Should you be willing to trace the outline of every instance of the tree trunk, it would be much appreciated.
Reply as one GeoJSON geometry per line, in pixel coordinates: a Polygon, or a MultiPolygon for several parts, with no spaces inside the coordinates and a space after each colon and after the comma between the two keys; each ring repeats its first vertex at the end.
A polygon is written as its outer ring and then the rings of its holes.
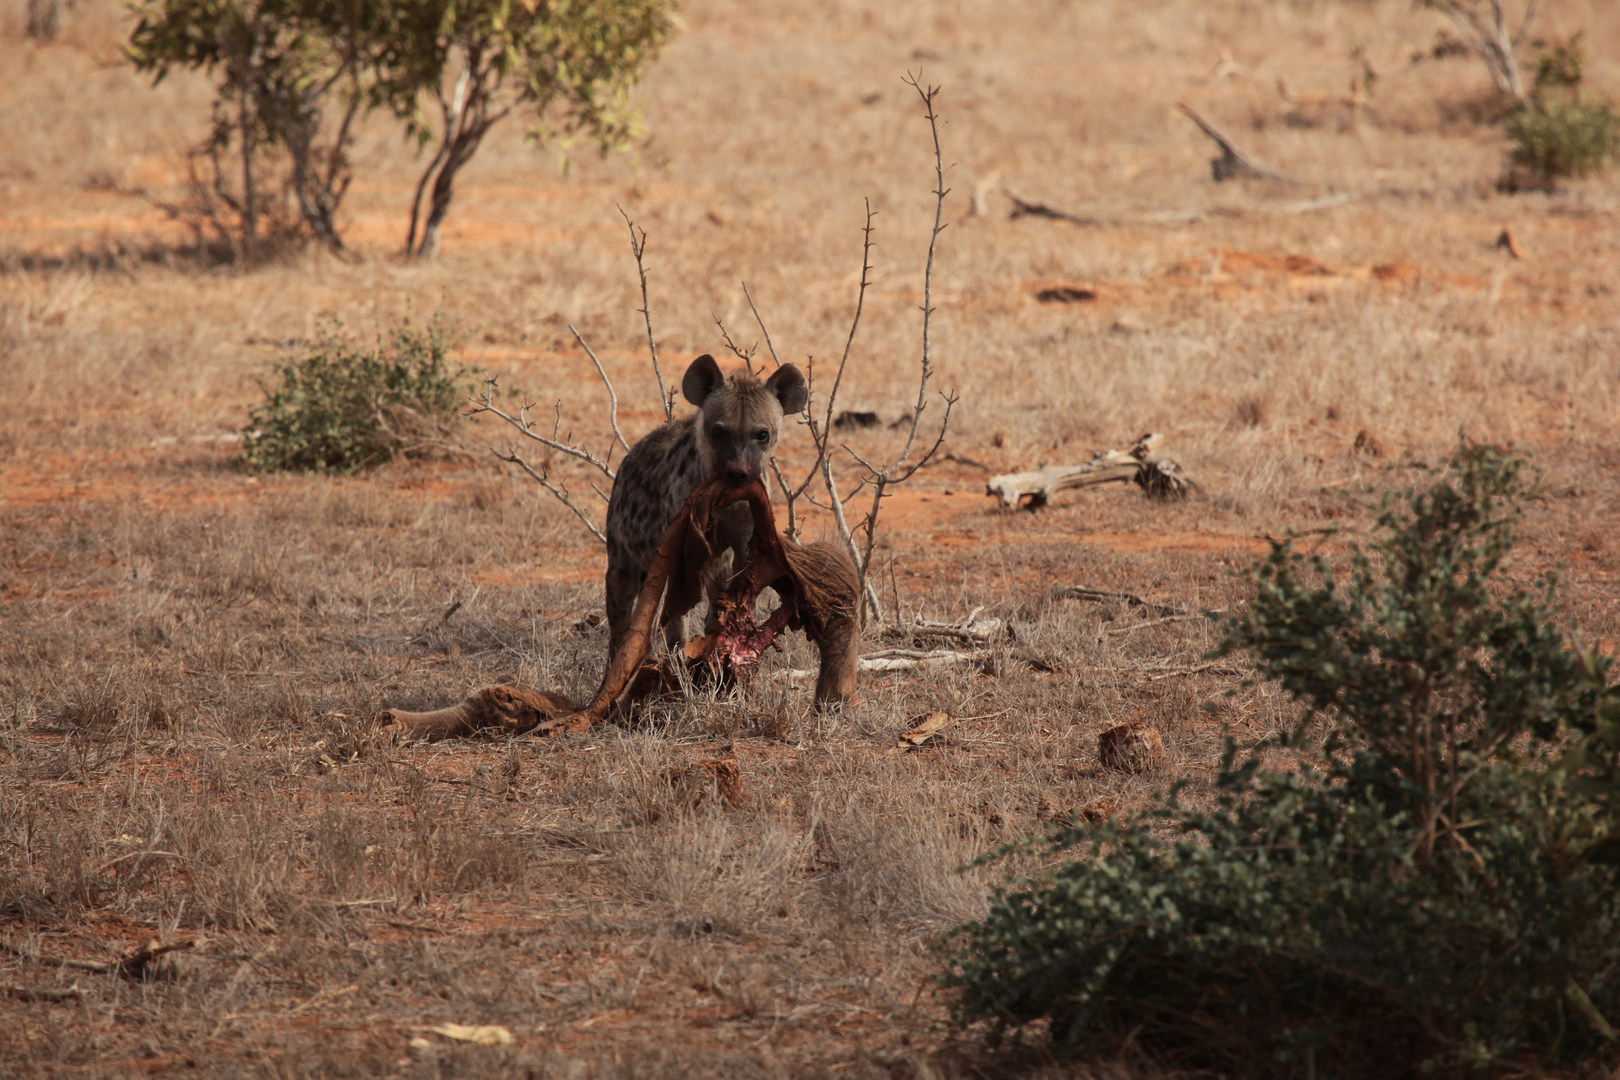
{"type": "Polygon", "coordinates": [[[416,255],[430,259],[436,258],[439,251],[441,225],[452,203],[454,177],[461,167],[471,159],[492,122],[481,119],[483,110],[480,106],[474,114],[474,120],[457,134],[434,180],[429,213],[416,255]]]}
{"type": "Polygon", "coordinates": [[[244,57],[239,69],[239,124],[243,179],[242,236],[244,257],[248,264],[256,263],[258,254],[257,235],[257,196],[254,173],[253,155],[255,147],[253,95],[251,61],[244,57]]]}
{"type": "Polygon", "coordinates": [[[452,192],[448,164],[441,171],[435,184],[430,214],[424,228],[417,254],[420,258],[435,259],[439,253],[441,223],[449,208],[452,192]]]}
{"type": "Polygon", "coordinates": [[[487,127],[467,129],[457,136],[434,180],[429,213],[416,254],[419,258],[435,259],[439,252],[441,226],[453,200],[453,183],[456,172],[473,156],[487,127]]]}

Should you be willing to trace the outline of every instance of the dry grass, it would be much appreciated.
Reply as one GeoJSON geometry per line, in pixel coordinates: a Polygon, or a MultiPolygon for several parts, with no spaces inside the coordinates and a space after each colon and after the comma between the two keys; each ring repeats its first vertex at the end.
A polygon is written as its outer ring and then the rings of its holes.
{"type": "MultiPolygon", "coordinates": [[[[1208,784],[1224,726],[1250,740],[1289,718],[1277,695],[1215,671],[1155,680],[1151,669],[1195,666],[1218,632],[1202,619],[1151,625],[1130,607],[1050,600],[1048,586],[1081,582],[1202,609],[1241,603],[1238,567],[1286,525],[1367,525],[1345,494],[1401,481],[1396,462],[1442,454],[1461,432],[1530,449],[1546,472],[1514,571],[1524,579],[1563,563],[1568,611],[1586,639],[1620,640],[1612,583],[1620,569],[1620,299],[1620,187],[1600,178],[1552,196],[1494,194],[1503,140],[1473,123],[1487,79],[1468,61],[1410,63],[1438,25],[1402,0],[1050,5],[691,5],[687,29],[643,90],[653,136],[633,157],[576,159],[567,175],[508,130],[470,168],[435,265],[393,260],[414,164],[387,127],[368,128],[347,220],[355,261],[302,252],[248,273],[199,261],[147,199],[174,197],[183,147],[203,131],[207,87],[179,78],[153,92],[114,63],[121,16],[112,4],[78,4],[59,45],[23,43],[18,0],[0,12],[0,108],[14,120],[0,162],[0,829],[0,986],[80,992],[71,1002],[7,1000],[0,1073],[42,1074],[708,1076],[1152,1075],[1150,1063],[1060,1064],[934,1030],[950,1005],[930,989],[941,933],[980,910],[987,887],[1028,862],[956,872],[984,850],[1040,831],[1043,805],[1142,808],[1175,777],[1208,784]],[[854,298],[862,196],[879,209],[878,272],[843,404],[894,419],[910,391],[929,203],[926,131],[900,74],[918,66],[942,85],[953,196],[935,284],[941,386],[963,393],[950,449],[999,471],[1073,459],[1159,429],[1204,489],[1199,500],[1160,508],[1119,490],[1067,497],[1039,515],[996,516],[969,465],[931,467],[891,502],[879,558],[886,601],[940,619],[984,605],[1017,630],[986,664],[865,680],[860,707],[826,718],[776,673],[811,661],[796,641],[747,695],[656,710],[640,724],[555,743],[381,745],[364,722],[381,706],[435,707],[496,681],[589,695],[601,672],[604,631],[573,628],[600,600],[601,556],[566,513],[514,478],[463,464],[393,466],[363,478],[247,477],[225,465],[259,373],[327,313],[355,327],[443,310],[461,322],[460,358],[565,411],[577,433],[604,428],[592,370],[565,327],[579,325],[618,380],[627,434],[647,430],[657,414],[617,202],[649,229],[659,347],[675,366],[717,345],[711,312],[750,341],[746,279],[785,358],[836,357],[854,298]],[[1174,109],[1185,98],[1302,188],[1210,184],[1210,145],[1174,109]],[[737,810],[677,805],[663,770],[718,755],[736,758],[748,796],[737,810]],[[1356,44],[1380,72],[1371,114],[1312,128],[1287,119],[1288,101],[1345,91],[1356,44]],[[1096,733],[1138,719],[1163,732],[1169,763],[1140,778],[1095,768],[1096,733]],[[197,941],[150,983],[88,974],[60,961],[108,961],[152,938],[197,941]],[[1105,221],[1094,228],[968,210],[966,192],[997,172],[1001,189],[1105,221]],[[894,758],[882,752],[918,712],[961,716],[938,746],[894,758]],[[511,1047],[461,1046],[423,1030],[442,1021],[511,1027],[511,1047]],[[1043,305],[1033,292],[1054,282],[1084,284],[1094,301],[1043,305]],[[1359,200],[1305,215],[1277,209],[1337,189],[1359,200]],[[1518,262],[1491,244],[1507,223],[1530,257],[1518,262]]],[[[1620,30],[1601,0],[1548,4],[1548,34],[1585,28],[1598,87],[1620,87],[1620,30]]],[[[897,436],[881,427],[851,440],[875,448],[897,436]]]]}

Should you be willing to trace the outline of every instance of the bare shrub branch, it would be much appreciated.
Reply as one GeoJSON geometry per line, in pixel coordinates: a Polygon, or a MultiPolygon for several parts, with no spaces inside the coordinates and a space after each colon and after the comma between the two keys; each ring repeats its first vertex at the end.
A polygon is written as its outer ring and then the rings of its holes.
{"type": "Polygon", "coordinates": [[[813,400],[814,378],[814,360],[807,359],[807,387],[812,393],[805,406],[804,423],[809,429],[817,456],[805,478],[796,488],[789,489],[778,470],[778,480],[788,506],[789,530],[786,535],[793,540],[797,535],[797,520],[794,503],[802,495],[812,505],[831,511],[841,541],[856,564],[862,583],[862,591],[875,616],[881,619],[881,608],[872,585],[867,581],[859,550],[844,514],[844,499],[839,496],[837,482],[832,469],[830,440],[835,405],[864,308],[864,299],[871,282],[871,253],[874,212],[866,199],[863,232],[862,268],[855,312],[821,422],[817,423],[813,400]],[[824,505],[805,493],[819,474],[828,493],[828,501],[824,505]]]}
{"type": "MultiPolygon", "coordinates": [[[[565,485],[553,482],[546,467],[536,470],[510,446],[506,454],[491,450],[499,460],[515,465],[520,468],[549,492],[563,505],[574,513],[599,542],[606,544],[605,529],[597,526],[592,518],[573,501],[565,485]]],[[[598,495],[606,499],[600,489],[592,485],[598,495]]]]}
{"type": "Polygon", "coordinates": [[[757,343],[746,350],[737,345],[730,335],[723,322],[718,315],[711,315],[727,349],[743,361],[750,375],[754,371],[752,361],[753,357],[757,351],[757,343]]]}
{"type": "Polygon", "coordinates": [[[597,371],[606,389],[609,399],[609,420],[615,439],[621,448],[628,452],[630,448],[620,429],[617,417],[617,397],[615,389],[603,366],[592,349],[573,325],[569,324],[569,329],[591,360],[597,371]]]}
{"type": "MultiPolygon", "coordinates": [[[[958,399],[955,393],[941,395],[945,405],[938,434],[926,451],[912,461],[922,418],[928,404],[928,391],[933,372],[931,351],[932,277],[939,236],[944,231],[943,210],[947,189],[935,100],[940,88],[922,85],[916,76],[908,74],[904,81],[917,92],[923,104],[933,143],[936,172],[936,209],[925,268],[918,389],[904,446],[890,464],[880,467],[860,456],[847,445],[843,447],[866,471],[860,487],[871,486],[871,505],[860,527],[864,532],[864,542],[855,560],[873,617],[882,622],[883,612],[868,574],[876,540],[878,519],[889,488],[907,481],[934,458],[946,438],[951,412],[958,399]]],[[[830,470],[824,469],[837,520],[843,521],[842,509],[830,482],[830,470]]]]}
{"type": "MultiPolygon", "coordinates": [[[[502,420],[522,436],[592,467],[611,482],[617,475],[611,463],[613,448],[611,443],[605,458],[599,457],[585,447],[572,442],[572,433],[561,433],[561,403],[555,404],[553,430],[549,436],[534,428],[528,417],[531,404],[524,404],[513,415],[495,403],[498,386],[496,376],[486,376],[483,394],[473,399],[465,415],[472,416],[488,413],[502,420]]],[[[605,532],[585,510],[574,502],[565,484],[552,480],[548,463],[543,462],[537,470],[520,454],[515,446],[509,445],[505,454],[491,447],[491,451],[497,459],[520,468],[574,514],[599,542],[606,543],[605,532]]],[[[595,364],[609,395],[611,427],[617,443],[624,447],[625,441],[619,430],[616,414],[617,400],[614,388],[604,369],[582,337],[569,326],[595,364]]],[[[593,483],[592,488],[606,504],[608,496],[593,483]]]]}
{"type": "Polygon", "coordinates": [[[779,368],[782,365],[763,319],[760,314],[748,288],[746,282],[741,282],[741,286],[764,337],[765,342],[775,366],[779,368]]]}
{"type": "Polygon", "coordinates": [[[648,298],[647,273],[643,258],[647,247],[647,235],[644,229],[639,229],[621,207],[617,207],[627,225],[629,233],[631,250],[637,266],[642,302],[642,306],[639,310],[643,316],[646,327],[650,357],[659,389],[660,399],[667,422],[672,419],[674,394],[666,386],[661,371],[650,314],[650,304],[648,298]]]}
{"type": "Polygon", "coordinates": [[[534,429],[527,416],[531,403],[521,406],[515,416],[495,404],[495,395],[498,390],[497,377],[486,376],[484,394],[473,399],[465,415],[470,416],[489,413],[506,422],[522,435],[551,449],[581,461],[595,468],[611,481],[616,474],[610,463],[612,452],[610,447],[607,459],[600,458],[586,448],[570,442],[571,434],[563,435],[560,431],[560,402],[556,405],[553,432],[549,437],[534,429]]]}
{"type": "Polygon", "coordinates": [[[1420,5],[1448,17],[1471,50],[1485,63],[1498,89],[1517,103],[1525,101],[1526,93],[1515,50],[1523,41],[1536,14],[1539,0],[1528,0],[1517,30],[1509,33],[1507,12],[1503,0],[1419,0],[1420,5]]]}

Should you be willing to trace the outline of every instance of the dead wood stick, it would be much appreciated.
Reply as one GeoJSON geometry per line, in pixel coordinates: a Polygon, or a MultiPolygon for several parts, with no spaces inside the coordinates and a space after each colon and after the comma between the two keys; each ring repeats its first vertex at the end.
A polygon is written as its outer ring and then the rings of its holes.
{"type": "Polygon", "coordinates": [[[1230,675],[1241,674],[1241,670],[1213,662],[1185,668],[1167,670],[1151,674],[1148,681],[1160,681],[1171,678],[1184,676],[1207,672],[1230,675]]]}
{"type": "Polygon", "coordinates": [[[1167,615],[1162,617],[1140,622],[1123,627],[1109,628],[1103,632],[1109,635],[1122,635],[1141,629],[1168,623],[1207,617],[1201,613],[1193,613],[1189,612],[1167,615]]]}
{"type": "Polygon", "coordinates": [[[1211,160],[1211,169],[1214,181],[1218,183],[1233,177],[1241,177],[1272,180],[1295,185],[1298,182],[1259,165],[1254,160],[1237,148],[1231,139],[1217,129],[1184,103],[1178,103],[1178,107],[1200,130],[1220,147],[1222,155],[1211,160]]]}
{"type": "Polygon", "coordinates": [[[893,638],[910,638],[914,641],[925,638],[943,638],[981,644],[1007,633],[1000,618],[977,619],[983,607],[976,607],[965,619],[955,622],[947,622],[923,619],[919,614],[909,622],[900,622],[885,625],[880,631],[883,636],[893,638]]]}
{"type": "Polygon", "coordinates": [[[1053,208],[1045,204],[1026,201],[1007,191],[1007,195],[1014,207],[1010,215],[1011,221],[1024,217],[1034,217],[1065,221],[1084,226],[1096,226],[1103,223],[1094,218],[1080,216],[1053,208]]]}
{"type": "Polygon", "coordinates": [[[1244,674],[1241,669],[1215,662],[1211,662],[1189,667],[1177,668],[1080,666],[1074,670],[1084,672],[1111,675],[1148,675],[1148,681],[1155,681],[1207,672],[1223,675],[1235,675],[1244,674]]]}
{"type": "Polygon", "coordinates": [[[1126,483],[1135,479],[1140,470],[1140,462],[1089,462],[1064,466],[1050,466],[1031,471],[992,477],[987,484],[986,493],[996,496],[1005,509],[1017,509],[1026,496],[1030,500],[1022,505],[1033,510],[1048,505],[1058,491],[1116,482],[1126,483]]]}
{"type": "Polygon", "coordinates": [[[66,1001],[77,1000],[82,994],[76,982],[72,987],[61,990],[42,989],[8,985],[1,990],[6,996],[22,1001],[58,1003],[66,1001]]]}
{"type": "Polygon", "coordinates": [[[1133,605],[1164,613],[1171,616],[1188,616],[1195,614],[1184,609],[1148,601],[1132,593],[1096,589],[1084,586],[1072,586],[1053,589],[1053,597],[1061,599],[1072,599],[1095,602],[1102,602],[1112,600],[1122,600],[1133,605]]]}
{"type": "Polygon", "coordinates": [[[998,498],[1003,508],[1014,511],[1020,507],[1035,509],[1048,505],[1058,491],[1113,482],[1135,482],[1150,496],[1157,498],[1183,498],[1195,485],[1178,463],[1162,454],[1163,435],[1156,433],[1140,435],[1128,451],[1105,450],[1086,462],[1070,465],[1046,466],[1036,470],[991,477],[986,484],[986,493],[998,498]]]}
{"type": "Polygon", "coordinates": [[[194,940],[163,945],[156,940],[152,940],[133,952],[115,961],[107,963],[98,963],[66,959],[39,958],[39,962],[72,968],[100,975],[115,975],[135,979],[143,978],[154,960],[169,953],[190,950],[195,946],[194,940]]]}
{"type": "MultiPolygon", "coordinates": [[[[983,660],[987,654],[983,652],[965,652],[950,650],[882,649],[858,658],[857,669],[864,672],[888,672],[912,670],[950,664],[983,660]]],[[[793,669],[784,673],[783,677],[793,681],[814,677],[818,673],[808,669],[793,669]]]]}
{"type": "Polygon", "coordinates": [[[1278,215],[1288,216],[1305,214],[1333,208],[1358,201],[1363,196],[1358,192],[1342,192],[1332,195],[1298,201],[1268,208],[1268,212],[1278,215]]]}
{"type": "Polygon", "coordinates": [[[925,650],[901,648],[887,648],[874,651],[861,657],[861,661],[900,660],[927,661],[932,660],[951,660],[975,658],[980,654],[969,654],[954,650],[925,650]]]}
{"type": "Polygon", "coordinates": [[[947,452],[941,456],[941,460],[948,461],[963,465],[969,468],[982,470],[987,473],[991,471],[991,467],[977,460],[952,452],[947,452]]]}

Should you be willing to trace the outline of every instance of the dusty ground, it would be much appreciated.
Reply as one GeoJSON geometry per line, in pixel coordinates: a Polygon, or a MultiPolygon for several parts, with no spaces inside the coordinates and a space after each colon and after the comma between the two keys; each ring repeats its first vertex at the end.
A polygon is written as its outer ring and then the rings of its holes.
{"type": "MultiPolygon", "coordinates": [[[[20,2],[0,7],[0,424],[0,928],[0,1071],[10,1075],[925,1075],[1028,1066],[950,1033],[935,947],[1015,864],[956,872],[982,851],[1041,830],[1040,807],[1139,808],[1176,777],[1208,783],[1225,729],[1250,739],[1288,716],[1286,703],[1221,668],[1188,674],[1219,634],[1201,618],[1145,626],[1139,609],[1053,599],[1053,586],[1082,584],[1200,610],[1242,603],[1241,568],[1283,528],[1368,524],[1348,494],[1408,482],[1402,459],[1438,459],[1462,434],[1521,446],[1545,471],[1512,572],[1523,581],[1561,565],[1566,612],[1585,640],[1620,640],[1620,283],[1620,185],[1610,176],[1545,195],[1496,194],[1503,140],[1476,120],[1488,83],[1474,61],[1421,59],[1440,24],[1404,2],[1102,2],[1086,4],[690,4],[684,31],[642,89],[651,137],[628,157],[558,159],[503,131],[468,170],[435,265],[396,260],[414,162],[392,130],[368,127],[344,220],[354,258],[299,252],[249,272],[199,261],[155,202],[176,198],[184,150],[204,130],[207,85],[179,77],[154,91],[118,64],[119,8],[81,3],[57,45],[23,42],[20,2]],[[784,357],[827,364],[842,347],[858,281],[862,198],[878,209],[876,270],[843,404],[898,418],[913,390],[931,172],[925,126],[903,73],[939,83],[952,191],[936,274],[938,387],[961,393],[947,450],[995,471],[1074,459],[1161,430],[1202,488],[1191,502],[1164,508],[1121,488],[1065,497],[1041,514],[996,513],[978,466],[950,460],[922,472],[884,511],[880,593],[895,612],[949,619],[981,606],[1016,630],[985,664],[867,678],[860,707],[823,718],[781,673],[810,659],[796,643],[743,698],[692,702],[584,739],[391,748],[367,734],[379,707],[430,707],[504,680],[589,696],[602,669],[603,633],[574,623],[600,605],[601,548],[529,482],[473,461],[395,465],[359,478],[246,475],[228,463],[260,373],[329,315],[362,332],[405,315],[455,319],[461,360],[563,415],[576,434],[605,446],[605,410],[570,321],[589,337],[616,380],[632,437],[659,416],[619,205],[651,233],[652,306],[667,367],[719,348],[716,315],[746,344],[758,339],[739,282],[748,281],[784,357]],[[742,808],[680,811],[658,779],[666,765],[734,755],[748,795],[742,808]],[[1187,101],[1300,186],[1211,183],[1210,145],[1175,108],[1187,101]],[[1143,778],[1096,768],[1096,734],[1131,719],[1162,731],[1170,762],[1143,778]],[[193,945],[153,982],[90,971],[152,939],[193,945]],[[911,716],[938,708],[961,718],[936,748],[885,755],[911,716]],[[443,1022],[505,1025],[512,1046],[469,1046],[427,1031],[443,1022]],[[1379,74],[1368,108],[1323,104],[1362,73],[1357,46],[1379,74]],[[1096,221],[1008,219],[1007,191],[1096,221]],[[1088,288],[1092,301],[1040,303],[1051,284],[1088,288]],[[970,216],[967,193],[983,185],[990,214],[970,216]],[[1509,226],[1526,258],[1493,246],[1509,226]]],[[[1586,31],[1594,84],[1620,91],[1620,23],[1603,0],[1546,4],[1544,34],[1586,31]]],[[[1139,1063],[1036,1064],[1054,1073],[1147,1068],[1139,1063]]],[[[505,433],[479,421],[466,442],[505,447],[505,433]]]]}

